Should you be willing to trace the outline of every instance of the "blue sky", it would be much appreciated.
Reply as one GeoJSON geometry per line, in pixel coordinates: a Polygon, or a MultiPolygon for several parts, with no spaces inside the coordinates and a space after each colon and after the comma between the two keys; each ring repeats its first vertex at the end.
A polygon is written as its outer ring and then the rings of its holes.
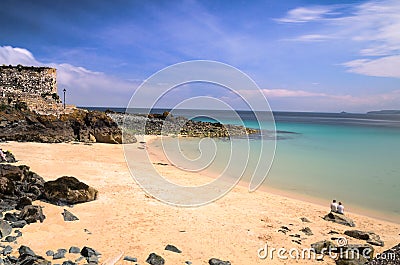
{"type": "MultiPolygon", "coordinates": [[[[0,64],[50,65],[57,68],[59,90],[65,87],[68,91],[68,102],[82,106],[126,106],[132,94],[141,82],[156,72],[169,65],[189,60],[213,60],[232,65],[249,75],[260,87],[274,110],[339,112],[337,111],[362,112],[379,109],[400,109],[400,1],[394,0],[374,1],[307,1],[296,0],[280,1],[133,1],[127,0],[105,1],[50,1],[2,0],[0,6],[0,64]]],[[[171,100],[162,101],[170,107],[188,97],[202,95],[217,97],[239,108],[229,93],[213,86],[197,86],[182,88],[171,94],[171,100]]]]}

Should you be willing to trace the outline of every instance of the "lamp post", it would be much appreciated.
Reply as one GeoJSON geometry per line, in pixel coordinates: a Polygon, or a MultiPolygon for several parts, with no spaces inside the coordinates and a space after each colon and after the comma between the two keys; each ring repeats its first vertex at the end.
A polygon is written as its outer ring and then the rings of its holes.
{"type": "Polygon", "coordinates": [[[63,107],[65,110],[66,106],[66,100],[65,102],[66,96],[66,90],[64,87],[63,92],[63,99],[64,97],[63,102],[63,107]]]}

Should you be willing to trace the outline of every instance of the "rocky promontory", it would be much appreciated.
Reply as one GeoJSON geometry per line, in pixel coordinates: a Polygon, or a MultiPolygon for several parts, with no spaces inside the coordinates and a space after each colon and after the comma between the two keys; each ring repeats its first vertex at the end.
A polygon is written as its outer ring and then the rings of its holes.
{"type": "Polygon", "coordinates": [[[125,132],[131,132],[135,134],[148,135],[177,135],[191,137],[218,137],[225,138],[259,133],[259,130],[247,128],[243,126],[224,124],[217,122],[204,122],[191,120],[180,116],[174,117],[169,112],[165,112],[162,114],[150,114],[146,115],[122,113],[118,113],[110,111],[107,111],[108,116],[112,118],[125,132]]]}
{"type": "MultiPolygon", "coordinates": [[[[75,141],[88,142],[113,143],[113,144],[122,143],[122,131],[114,121],[103,112],[95,111],[91,111],[80,109],[76,109],[72,112],[67,114],[51,115],[42,115],[29,110],[22,104],[16,106],[4,105],[0,105],[0,140],[7,141],[37,142],[52,143],[75,141]]],[[[136,142],[135,136],[125,135],[124,142],[136,142]]]]}

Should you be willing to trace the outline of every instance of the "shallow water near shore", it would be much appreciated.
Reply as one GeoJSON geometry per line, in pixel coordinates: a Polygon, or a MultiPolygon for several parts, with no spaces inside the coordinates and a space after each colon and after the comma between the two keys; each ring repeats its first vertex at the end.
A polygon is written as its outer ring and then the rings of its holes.
{"type": "MultiPolygon", "coordinates": [[[[400,207],[398,203],[400,196],[400,129],[398,121],[394,120],[358,119],[344,119],[340,117],[327,118],[305,117],[300,114],[298,119],[291,117],[275,115],[277,122],[278,137],[274,161],[269,173],[261,187],[277,189],[296,195],[314,198],[319,201],[325,200],[327,204],[334,198],[343,202],[348,211],[365,213],[383,219],[400,222],[400,207]]],[[[214,160],[205,171],[220,174],[229,161],[231,142],[224,140],[214,139],[218,152],[214,160]]],[[[249,182],[257,162],[257,150],[262,141],[270,141],[254,137],[249,141],[250,149],[249,161],[242,177],[243,182],[249,182]]],[[[180,147],[183,154],[189,158],[197,158],[200,154],[198,145],[199,139],[180,138],[180,147]]],[[[244,151],[248,149],[248,143],[245,139],[233,139],[244,151]]],[[[249,127],[257,128],[257,123],[253,120],[245,120],[244,124],[249,127]]],[[[241,172],[242,168],[235,163],[230,163],[231,168],[237,166],[237,171],[241,172]]],[[[207,145],[202,145],[202,152],[206,152],[207,145]]],[[[225,123],[232,122],[228,120],[220,120],[225,123]]],[[[246,159],[246,152],[243,152],[243,159],[246,159]]],[[[198,120],[208,120],[203,117],[198,120]]]]}
{"type": "MultiPolygon", "coordinates": [[[[385,115],[334,113],[305,113],[279,112],[274,114],[277,132],[276,151],[272,166],[261,188],[280,190],[299,198],[305,197],[312,198],[319,202],[326,201],[327,206],[333,198],[343,202],[347,211],[357,212],[400,223],[400,207],[398,203],[400,196],[400,115],[385,115]]],[[[231,143],[225,140],[213,139],[215,144],[201,144],[199,149],[199,139],[187,138],[179,138],[180,150],[188,159],[196,159],[202,152],[212,154],[214,148],[218,150],[211,164],[205,169],[205,173],[219,175],[228,163],[231,150],[231,143]]],[[[243,150],[241,159],[245,159],[249,156],[247,167],[243,174],[242,182],[249,182],[258,161],[258,154],[261,143],[269,144],[270,140],[255,136],[248,141],[243,139],[232,138],[239,150],[243,150]],[[249,154],[244,151],[250,150],[249,154]]],[[[210,111],[209,115],[204,115],[194,119],[202,121],[212,121],[216,119],[221,123],[230,124],[236,124],[236,120],[232,119],[231,114],[223,111],[210,111]]],[[[251,112],[238,112],[245,126],[253,128],[265,129],[263,122],[258,123],[251,112]]],[[[190,118],[198,115],[199,110],[175,110],[176,114],[190,118]]],[[[234,171],[243,172],[242,163],[229,162],[234,171]]],[[[162,114],[164,109],[154,110],[162,114]]],[[[144,111],[137,109],[137,114],[144,111]]]]}

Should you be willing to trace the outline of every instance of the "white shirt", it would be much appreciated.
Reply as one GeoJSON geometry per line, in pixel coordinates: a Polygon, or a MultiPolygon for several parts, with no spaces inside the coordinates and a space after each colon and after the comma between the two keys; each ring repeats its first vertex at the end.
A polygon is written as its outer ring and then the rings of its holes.
{"type": "Polygon", "coordinates": [[[337,212],[341,214],[344,214],[344,206],[342,205],[338,205],[337,208],[337,212]]]}
{"type": "Polygon", "coordinates": [[[330,204],[332,205],[329,207],[331,207],[331,211],[333,212],[337,212],[338,208],[338,204],[335,202],[330,204]]]}

